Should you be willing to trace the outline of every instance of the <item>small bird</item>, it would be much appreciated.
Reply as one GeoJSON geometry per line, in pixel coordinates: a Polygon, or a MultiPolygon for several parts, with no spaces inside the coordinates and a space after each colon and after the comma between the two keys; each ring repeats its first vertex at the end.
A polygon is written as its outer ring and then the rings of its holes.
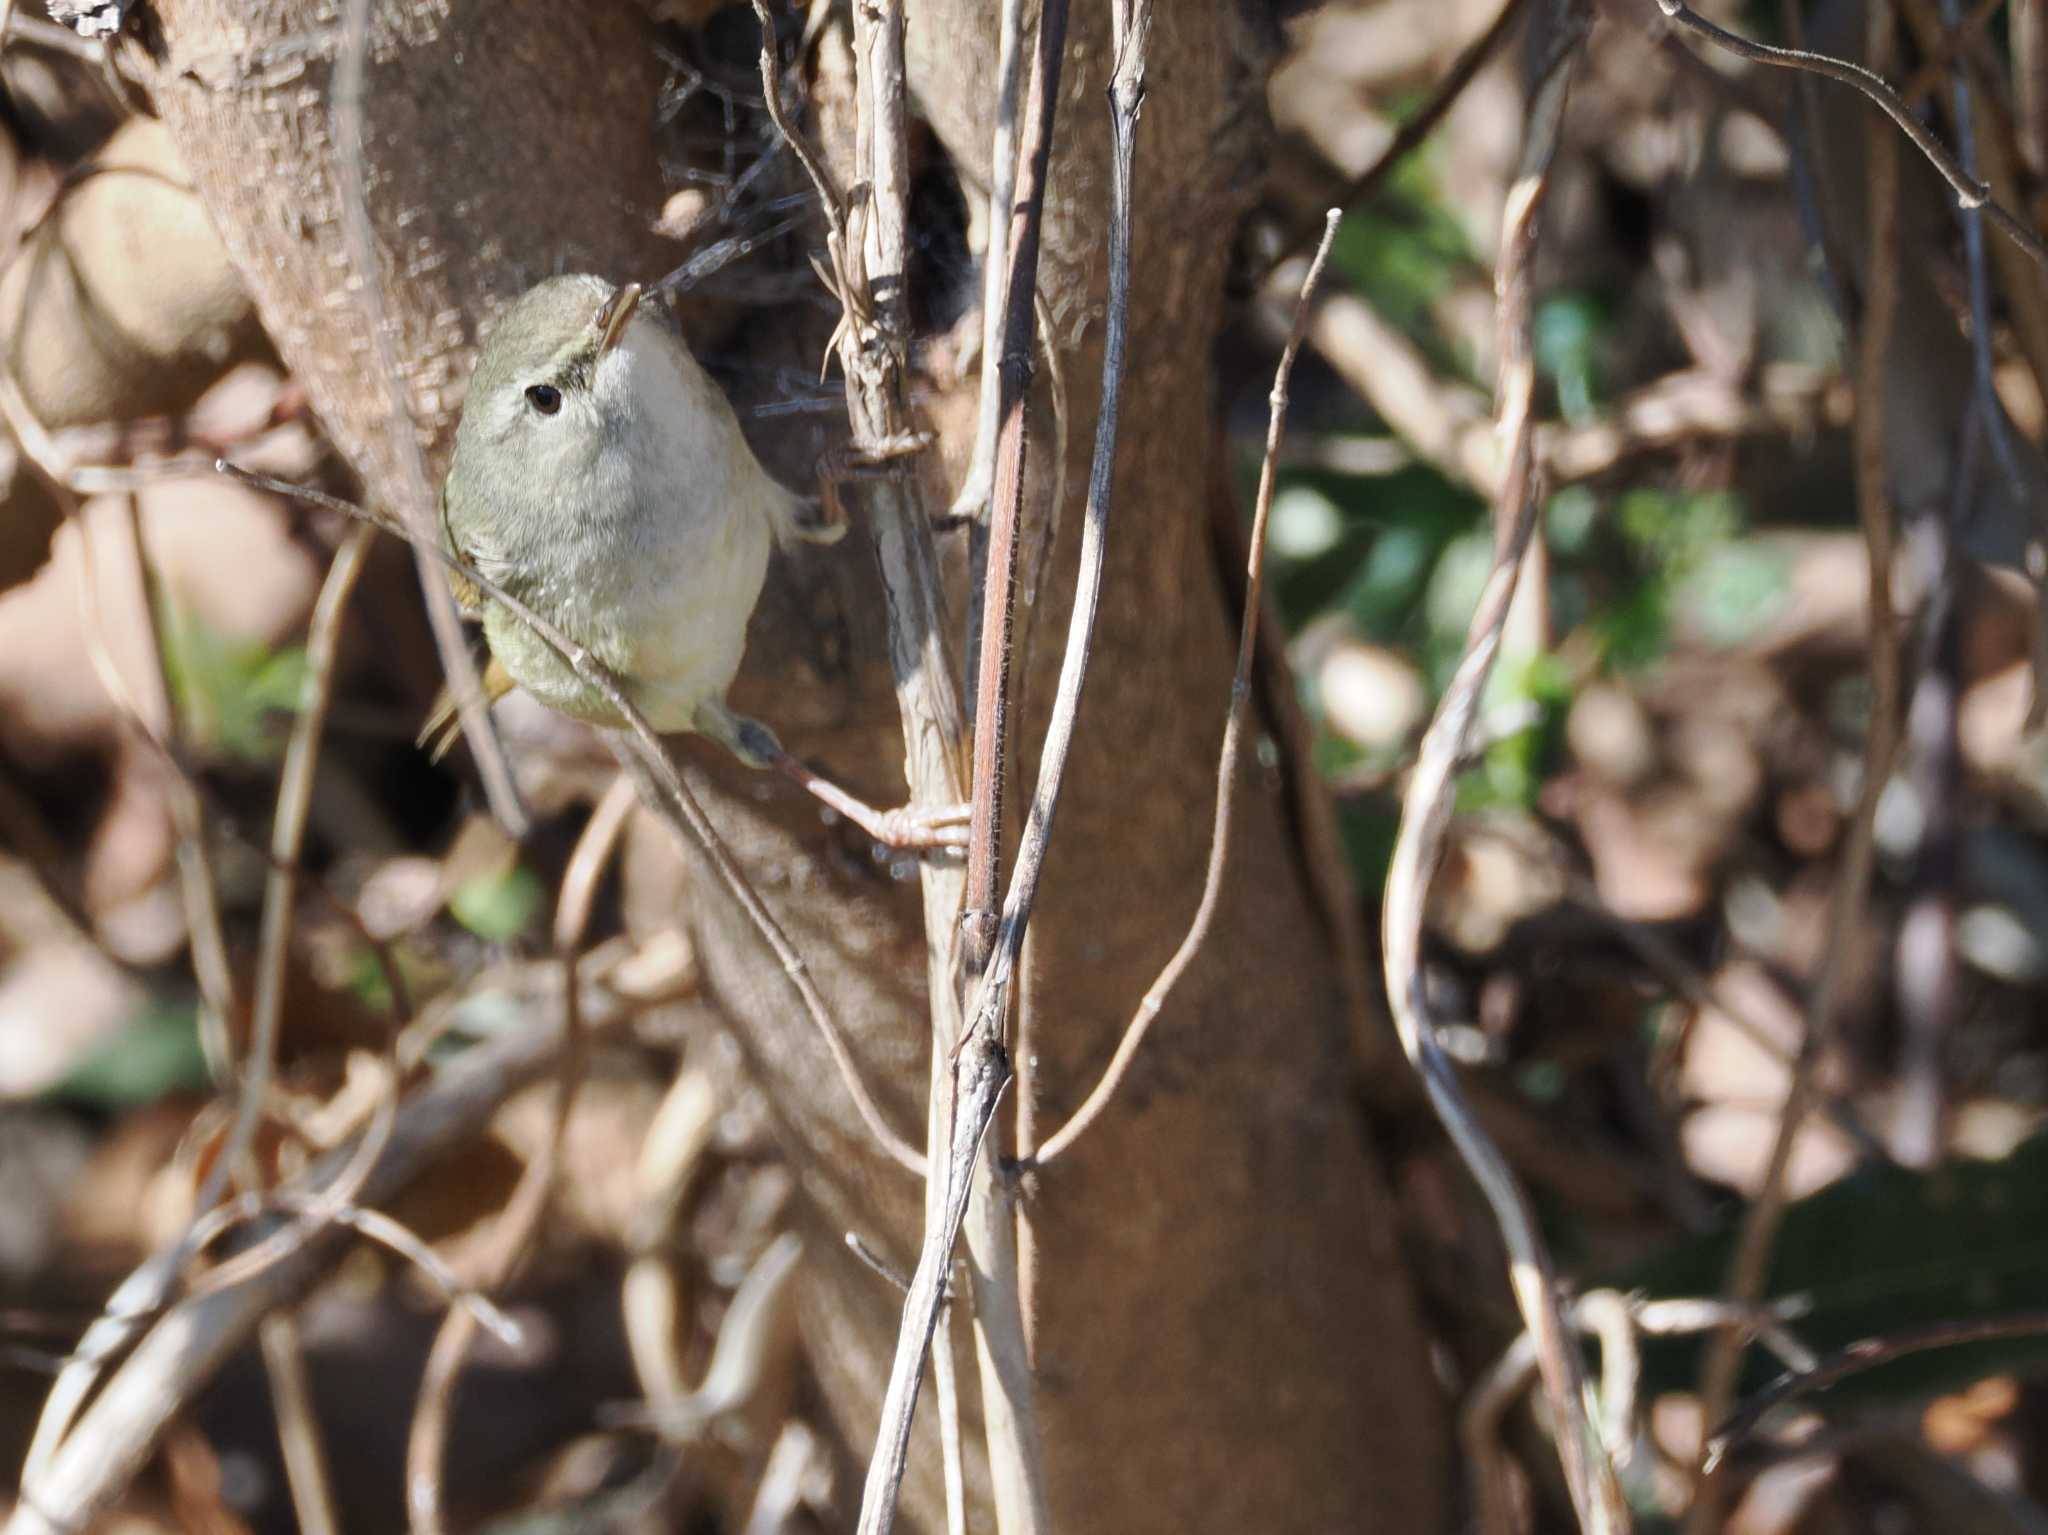
{"type": "MultiPolygon", "coordinates": [[[[441,534],[459,569],[450,576],[459,604],[481,617],[492,659],[483,679],[491,702],[517,685],[560,713],[615,729],[627,723],[538,633],[461,572],[472,571],[551,622],[610,672],[656,731],[705,734],[751,766],[782,770],[884,840],[912,846],[953,845],[958,815],[873,811],[803,769],[763,724],[735,714],[726,703],[774,545],[838,540],[845,524],[826,523],[766,472],[745,440],[729,402],[634,283],[619,287],[593,275],[567,275],[544,280],[508,308],[482,349],[463,408],[440,506],[441,534]]],[[[421,737],[443,750],[454,736],[454,701],[445,692],[421,737]]]]}

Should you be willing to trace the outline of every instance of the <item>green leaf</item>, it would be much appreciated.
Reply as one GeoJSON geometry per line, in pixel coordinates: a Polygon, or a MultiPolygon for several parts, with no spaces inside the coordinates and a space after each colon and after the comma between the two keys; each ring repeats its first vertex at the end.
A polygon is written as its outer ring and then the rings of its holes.
{"type": "Polygon", "coordinates": [[[86,1054],[50,1091],[52,1097],[113,1111],[150,1103],[176,1091],[203,1089],[210,1081],[198,1030],[198,1013],[193,1006],[153,1005],[86,1054]]]}
{"type": "Polygon", "coordinates": [[[1546,298],[1538,305],[1533,324],[1534,351],[1538,368],[1554,381],[1563,415],[1573,422],[1586,420],[1596,412],[1598,401],[1597,354],[1611,324],[1603,305],[1591,294],[1569,291],[1546,298]]]}
{"type": "MultiPolygon", "coordinates": [[[[2039,1308],[2048,1282],[2048,1134],[2033,1136],[2002,1161],[1953,1160],[1922,1174],[1884,1165],[1868,1168],[1788,1207],[1765,1293],[1770,1299],[1801,1298],[1808,1310],[1788,1325],[1806,1345],[1824,1355],[1904,1328],[2039,1308]]],[[[1995,1373],[2037,1373],[2048,1368],[2048,1339],[1975,1344],[1913,1356],[1851,1378],[1804,1403],[1819,1408],[1932,1396],[1995,1373]]],[[[1679,1246],[1608,1281],[1656,1298],[1720,1295],[1734,1246],[1733,1229],[1679,1246]]],[[[1645,1382],[1649,1390],[1692,1389],[1698,1374],[1701,1340],[1645,1339],[1645,1382]]],[[[1742,1389],[1753,1392],[1782,1371],[1776,1362],[1752,1348],[1742,1389]]]]}
{"type": "Polygon", "coordinates": [[[185,732],[205,748],[220,755],[251,762],[272,761],[283,747],[279,718],[295,712],[307,665],[304,649],[295,646],[273,651],[265,645],[224,635],[173,603],[164,619],[162,639],[166,668],[185,732]]]}
{"type": "Polygon", "coordinates": [[[525,932],[543,905],[544,891],[538,878],[523,866],[513,865],[499,872],[477,876],[459,885],[449,897],[449,912],[468,930],[488,942],[505,943],[525,932]]]}

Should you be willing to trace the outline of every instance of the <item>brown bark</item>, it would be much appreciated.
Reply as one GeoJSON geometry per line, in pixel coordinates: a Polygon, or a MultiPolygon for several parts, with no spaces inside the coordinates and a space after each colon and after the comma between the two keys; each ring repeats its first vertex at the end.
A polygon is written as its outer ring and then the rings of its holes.
{"type": "MultiPolygon", "coordinates": [[[[1208,950],[1182,983],[1113,1114],[1035,1189],[1027,1213],[1037,1250],[1035,1330],[1054,1517],[1062,1530],[1437,1529],[1443,1521],[1448,1435],[1387,1202],[1354,1111],[1338,970],[1275,784],[1261,777],[1241,798],[1229,893],[1208,950]]],[[[1208,553],[1204,511],[1214,422],[1210,358],[1231,234],[1262,150],[1265,46],[1227,0],[1191,0],[1159,10],[1138,152],[1136,306],[1105,611],[1074,764],[1036,925],[1027,1081],[1037,1122],[1050,1128],[1081,1099],[1191,912],[1199,883],[1234,624],[1208,553]]],[[[442,445],[478,328],[531,278],[565,265],[646,278],[660,262],[646,228],[660,191],[647,131],[657,74],[631,7],[516,0],[382,4],[367,105],[372,212],[385,262],[379,277],[417,411],[442,445]]],[[[373,491],[395,493],[360,311],[348,301],[325,100],[336,32],[317,0],[159,0],[155,94],[274,336],[373,491]]],[[[896,1325],[897,1296],[847,1260],[836,1238],[856,1229],[907,1268],[920,1220],[919,1189],[871,1145],[777,967],[720,895],[696,884],[688,909],[710,976],[781,1120],[814,1230],[809,1336],[826,1393],[856,1455],[865,1457],[896,1325]]],[[[682,755],[742,862],[789,927],[893,1122],[920,1140],[927,1032],[916,891],[776,786],[689,744],[682,755]]],[[[854,547],[798,554],[763,603],[737,702],[878,803],[901,791],[900,752],[873,577],[854,547]]],[[[1062,329],[1072,409],[1070,491],[1082,486],[1100,364],[1101,245],[1106,191],[1106,17],[1083,7],[1067,65],[1041,287],[1062,329]]],[[[985,160],[995,17],[982,0],[931,0],[910,10],[912,84],[940,140],[971,179],[985,160]]],[[[1030,663],[1026,738],[1043,724],[1079,514],[1070,507],[1030,663]]],[[[637,838],[628,898],[635,920],[672,920],[681,885],[672,848],[637,838]]],[[[935,1524],[936,1451],[925,1437],[914,1462],[911,1511],[935,1524]]],[[[760,344],[792,359],[817,338],[762,334],[760,344]]]]}

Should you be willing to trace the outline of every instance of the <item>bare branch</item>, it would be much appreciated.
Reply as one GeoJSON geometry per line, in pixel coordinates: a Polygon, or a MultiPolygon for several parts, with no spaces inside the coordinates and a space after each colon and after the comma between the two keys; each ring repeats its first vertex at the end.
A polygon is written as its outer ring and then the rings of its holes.
{"type": "Polygon", "coordinates": [[[272,1397],[287,1484],[301,1535],[340,1535],[341,1524],[336,1511],[326,1457],[313,1404],[297,1320],[290,1312],[281,1310],[264,1318],[257,1331],[272,1397]]]}
{"type": "Polygon", "coordinates": [[[1509,1166],[1473,1114],[1436,1035],[1420,956],[1425,898],[1444,857],[1456,768],[1499,649],[1522,565],[1537,519],[1533,422],[1532,262],[1539,213],[1556,149],[1572,70],[1590,18],[1582,8],[1563,0],[1555,7],[1548,61],[1531,92],[1518,171],[1508,191],[1497,279],[1500,368],[1497,409],[1507,469],[1495,509],[1495,560],[1469,627],[1465,652],[1421,745],[1417,766],[1406,796],[1382,910],[1386,981],[1398,1032],[1439,1116],[1490,1204],[1510,1258],[1510,1281],[1540,1364],[1566,1477],[1581,1524],[1596,1535],[1631,1527],[1611,1466],[1591,1435],[1579,1354],[1564,1315],[1553,1268],[1532,1211],[1509,1166]]]}
{"type": "Polygon", "coordinates": [[[1706,1445],[1710,1462],[1719,1462],[1731,1448],[1754,1433],[1765,1415],[1787,1403],[1831,1388],[1852,1377],[1922,1353],[1978,1343],[2048,1336],[2048,1311],[2035,1310],[1978,1319],[1927,1324],[1860,1341],[1822,1359],[1796,1366],[1742,1403],[1738,1411],[1711,1434],[1706,1445]]]}
{"type": "MultiPolygon", "coordinates": [[[[1486,30],[1463,48],[1423,103],[1404,119],[1379,155],[1343,191],[1337,204],[1346,213],[1371,198],[1394,171],[1428,139],[1487,62],[1496,54],[1511,35],[1526,0],[1505,0],[1486,30]]],[[[1288,243],[1259,272],[1255,285],[1261,286],[1289,259],[1309,245],[1305,232],[1288,243]]]]}
{"type": "MultiPolygon", "coordinates": [[[[1894,534],[1888,501],[1885,426],[1886,370],[1898,297],[1898,161],[1896,141],[1872,121],[1868,141],[1870,275],[1859,329],[1855,441],[1858,506],[1865,534],[1869,592],[1872,701],[1858,802],[1848,828],[1829,908],[1827,937],[1761,1188],[1744,1215],[1724,1294],[1736,1306],[1751,1304],[1764,1292],[1771,1254],[1788,1200],[1785,1179],[1794,1146],[1815,1100],[1817,1068],[1834,1036],[1834,1009],[1851,940],[1861,922],[1873,866],[1876,810],[1896,749],[1900,659],[1891,598],[1894,534]]],[[[1739,1331],[1723,1330],[1709,1344],[1700,1391],[1706,1423],[1726,1417],[1736,1386],[1744,1337],[1739,1331]]],[[[1704,1535],[1718,1526],[1722,1489],[1703,1448],[1694,1499],[1686,1520],[1687,1535],[1704,1535]]],[[[1873,60],[1890,53],[1890,14],[1880,7],[1872,9],[1873,60]]]]}
{"type": "Polygon", "coordinates": [[[991,504],[998,431],[1001,419],[1001,377],[1011,226],[1018,163],[1017,122],[1021,69],[1023,0],[1001,0],[997,70],[997,88],[987,208],[987,247],[984,253],[981,378],[976,436],[967,473],[949,514],[953,518],[983,522],[991,504]]]}
{"type": "Polygon", "coordinates": [[[1700,16],[1680,0],[1658,0],[1659,8],[1668,19],[1740,57],[1763,64],[1802,71],[1852,87],[1881,109],[1947,181],[1963,210],[1982,209],[1986,217],[2043,269],[2048,271],[2048,244],[2026,223],[1991,197],[1990,189],[1975,178],[1915,116],[1884,77],[1851,62],[1822,53],[1755,43],[1700,16]]]}
{"type": "Polygon", "coordinates": [[[1306,334],[1313,298],[1342,217],[1342,209],[1332,208],[1302,283],[1292,327],[1277,367],[1270,396],[1270,413],[1250,538],[1244,608],[1217,772],[1217,787],[1209,857],[1198,907],[1183,940],[1142,1000],[1100,1081],[1068,1122],[1045,1141],[1028,1165],[1043,1166],[1055,1160],[1082,1134],[1112,1100],[1152,1022],[1207,937],[1219,902],[1226,867],[1245,717],[1249,704],[1252,663],[1263,598],[1264,554],[1292,370],[1306,334]]]}

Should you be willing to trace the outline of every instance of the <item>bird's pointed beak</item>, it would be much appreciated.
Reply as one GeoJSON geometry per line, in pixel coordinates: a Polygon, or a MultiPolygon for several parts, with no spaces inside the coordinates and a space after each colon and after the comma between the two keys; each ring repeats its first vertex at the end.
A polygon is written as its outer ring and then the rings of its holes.
{"type": "Polygon", "coordinates": [[[601,359],[616,345],[621,338],[642,297],[643,289],[639,283],[628,283],[617,290],[599,312],[598,321],[601,333],[596,355],[601,359]]]}

